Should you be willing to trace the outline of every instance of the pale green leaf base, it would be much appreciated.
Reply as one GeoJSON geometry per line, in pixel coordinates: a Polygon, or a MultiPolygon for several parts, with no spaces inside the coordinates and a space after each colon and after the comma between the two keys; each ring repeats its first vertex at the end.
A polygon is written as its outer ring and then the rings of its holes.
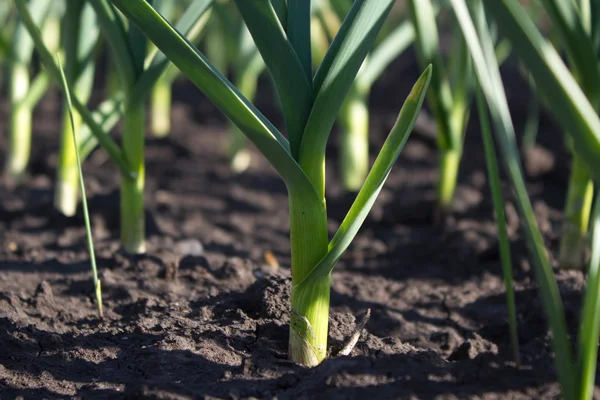
{"type": "Polygon", "coordinates": [[[60,181],[56,183],[54,195],[54,207],[65,216],[70,217],[75,215],[77,209],[79,192],[77,180],[77,176],[75,176],[75,182],[60,181]]]}

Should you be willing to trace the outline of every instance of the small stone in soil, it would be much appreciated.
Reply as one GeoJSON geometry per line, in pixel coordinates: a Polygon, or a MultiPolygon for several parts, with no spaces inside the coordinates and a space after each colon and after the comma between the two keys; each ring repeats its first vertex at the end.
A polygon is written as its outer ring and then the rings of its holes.
{"type": "Polygon", "coordinates": [[[195,239],[187,239],[177,242],[177,249],[178,253],[182,256],[193,256],[198,257],[204,255],[204,248],[202,244],[199,240],[195,239]]]}
{"type": "Polygon", "coordinates": [[[495,344],[483,338],[475,332],[473,335],[464,342],[450,355],[449,360],[452,361],[457,361],[470,359],[471,360],[482,354],[498,354],[498,349],[495,344]]]}
{"type": "Polygon", "coordinates": [[[51,286],[47,281],[42,281],[37,287],[34,294],[32,298],[33,304],[41,314],[41,315],[51,317],[55,316],[57,313],[57,309],[54,298],[51,286]]]}

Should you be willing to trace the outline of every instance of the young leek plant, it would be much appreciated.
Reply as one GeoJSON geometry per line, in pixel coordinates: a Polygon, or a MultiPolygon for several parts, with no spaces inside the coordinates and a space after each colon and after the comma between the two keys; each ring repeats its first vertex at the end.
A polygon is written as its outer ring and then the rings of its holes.
{"type": "MultiPolygon", "coordinates": [[[[405,21],[400,23],[394,28],[380,34],[379,40],[363,64],[342,106],[337,120],[341,135],[339,150],[339,168],[342,185],[349,191],[358,191],[362,185],[369,169],[369,143],[368,139],[369,123],[369,115],[368,102],[372,87],[389,65],[403,53],[413,43],[415,36],[414,27],[410,21],[405,21]]],[[[341,26],[341,22],[351,6],[351,2],[345,1],[327,0],[321,2],[320,6],[315,10],[317,24],[313,25],[313,51],[320,52],[312,58],[318,62],[325,56],[325,51],[341,26]],[[336,7],[332,6],[332,2],[336,2],[336,7]]]]}
{"type": "MultiPolygon", "coordinates": [[[[68,81],[72,82],[73,90],[81,102],[87,103],[92,93],[95,68],[94,50],[98,40],[99,32],[94,12],[86,0],[68,0],[66,4],[66,12],[63,26],[62,45],[65,61],[65,73],[68,81]]],[[[64,105],[61,139],[56,177],[56,182],[54,196],[54,207],[66,216],[73,216],[76,212],[79,194],[78,169],[76,151],[73,141],[72,125],[75,127],[75,132],[79,132],[82,124],[81,116],[77,113],[73,113],[73,119],[71,119],[68,104],[64,105]]]]}
{"type": "MultiPolygon", "coordinates": [[[[599,297],[600,279],[598,272],[600,260],[600,248],[595,237],[592,252],[578,343],[578,363],[572,355],[566,323],[566,317],[559,290],[533,211],[523,179],[513,127],[497,63],[494,56],[493,46],[486,23],[481,0],[468,2],[478,22],[476,30],[465,0],[451,0],[453,8],[468,44],[478,80],[491,113],[495,134],[506,170],[512,185],[528,246],[545,313],[550,326],[557,374],[562,390],[562,397],[567,400],[592,400],[595,380],[600,321],[599,297]]],[[[518,0],[500,0],[485,3],[485,7],[494,18],[502,35],[510,39],[514,50],[536,79],[537,86],[555,113],[557,120],[569,134],[579,155],[589,168],[595,178],[600,177],[600,120],[594,108],[555,50],[541,34],[531,19],[527,16],[518,0]]],[[[594,215],[594,230],[599,223],[598,214],[594,215]]],[[[569,3],[558,0],[563,6],[569,3]]]]}
{"type": "Polygon", "coordinates": [[[410,0],[409,4],[416,34],[416,49],[421,65],[432,64],[434,67],[432,82],[432,89],[428,95],[428,101],[436,122],[439,153],[439,176],[437,186],[437,199],[434,215],[436,221],[440,221],[446,212],[451,211],[452,203],[457,184],[460,162],[462,153],[464,134],[468,122],[470,105],[472,94],[472,71],[468,52],[460,31],[454,33],[454,51],[448,66],[444,65],[440,46],[434,6],[431,0],[410,0]]]}
{"type": "MultiPolygon", "coordinates": [[[[544,7],[550,18],[559,40],[563,46],[573,73],[596,112],[600,111],[600,73],[599,58],[593,42],[592,29],[593,25],[600,25],[600,21],[591,17],[591,4],[595,2],[591,0],[585,0],[581,2],[584,7],[577,7],[574,3],[564,4],[553,0],[543,2],[544,7]]],[[[565,218],[560,242],[559,257],[560,267],[569,269],[573,268],[582,269],[585,265],[585,252],[587,245],[588,225],[591,211],[593,195],[593,184],[589,168],[574,148],[571,171],[565,207],[565,218]]]]}
{"type": "MultiPolygon", "coordinates": [[[[81,147],[82,157],[90,153],[98,142],[106,151],[112,160],[119,166],[122,178],[121,187],[121,240],[123,248],[130,253],[145,252],[144,227],[144,162],[143,157],[145,122],[145,100],[152,87],[168,66],[170,61],[162,54],[156,51],[146,57],[146,45],[141,34],[133,29],[126,29],[116,9],[107,0],[89,0],[89,4],[93,7],[100,26],[117,57],[120,77],[126,84],[124,93],[117,93],[114,99],[110,99],[101,104],[96,113],[91,113],[69,86],[70,94],[74,107],[89,129],[82,129],[81,147]],[[124,131],[122,147],[118,145],[106,132],[118,121],[117,114],[124,112],[124,131]]],[[[47,71],[57,83],[61,81],[61,74],[50,52],[41,38],[40,33],[30,13],[25,0],[15,0],[15,4],[21,18],[33,40],[47,71]]],[[[201,17],[211,5],[212,0],[194,0],[177,23],[176,27],[186,34],[195,33],[201,17]]]]}
{"type": "Polygon", "coordinates": [[[276,8],[270,0],[235,0],[236,4],[274,80],[283,109],[289,141],[212,65],[206,57],[170,25],[144,0],[111,0],[115,4],[196,86],[238,126],[263,154],[283,179],[288,190],[290,215],[290,233],[292,260],[292,284],[289,356],[291,360],[307,366],[317,365],[326,357],[331,273],[337,261],[350,244],[367,215],[410,133],[422,104],[431,74],[431,67],[427,68],[410,93],[391,132],[347,215],[332,240],[328,240],[327,217],[325,199],[325,149],[329,135],[343,101],[361,65],[393,5],[394,0],[356,0],[315,75],[312,74],[310,32],[310,2],[305,0],[276,1],[276,8]]]}
{"type": "MultiPolygon", "coordinates": [[[[45,92],[47,85],[47,77],[43,72],[39,74],[32,80],[31,75],[31,64],[34,47],[33,43],[22,21],[18,19],[14,30],[10,47],[9,96],[10,107],[9,124],[9,150],[6,160],[5,173],[10,180],[17,183],[22,180],[29,162],[31,143],[33,109],[45,92]]],[[[43,26],[51,6],[51,0],[30,0],[30,6],[33,11],[32,17],[38,26],[43,26]]]]}
{"type": "Polygon", "coordinates": [[[126,27],[110,4],[105,0],[91,0],[91,4],[97,16],[99,25],[109,45],[118,70],[121,86],[125,94],[123,117],[122,151],[124,156],[128,161],[134,176],[121,176],[120,205],[121,243],[126,252],[133,254],[145,253],[145,223],[144,200],[145,176],[144,151],[145,135],[145,109],[146,93],[142,96],[134,96],[134,88],[141,77],[145,67],[145,63],[147,44],[142,35],[133,27],[126,27]]]}
{"type": "Polygon", "coordinates": [[[99,319],[103,319],[103,306],[102,299],[101,282],[98,277],[91,227],[85,192],[85,188],[81,164],[81,160],[79,152],[79,146],[77,140],[77,131],[75,123],[75,117],[70,96],[70,91],[68,87],[67,79],[59,58],[57,63],[60,67],[61,77],[61,84],[65,95],[67,112],[71,123],[71,128],[70,132],[72,137],[71,145],[72,144],[77,166],[79,184],[82,196],[82,201],[88,248],[90,259],[90,263],[94,286],[94,290],[99,319]]]}

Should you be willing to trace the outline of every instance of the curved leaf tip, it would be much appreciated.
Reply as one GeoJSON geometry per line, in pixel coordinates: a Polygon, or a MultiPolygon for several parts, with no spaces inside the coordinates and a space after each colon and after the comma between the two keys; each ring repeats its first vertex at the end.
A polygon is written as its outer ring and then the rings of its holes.
{"type": "Polygon", "coordinates": [[[420,77],[426,77],[426,79],[419,79],[413,87],[407,99],[414,99],[415,96],[419,97],[422,93],[424,95],[426,92],[430,83],[433,71],[433,65],[430,63],[426,68],[420,77]]]}

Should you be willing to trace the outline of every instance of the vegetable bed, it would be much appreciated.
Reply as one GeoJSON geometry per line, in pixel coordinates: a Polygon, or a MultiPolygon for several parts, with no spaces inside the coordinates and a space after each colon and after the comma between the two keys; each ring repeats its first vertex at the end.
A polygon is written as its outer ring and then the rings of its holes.
{"type": "MultiPolygon", "coordinates": [[[[34,114],[31,174],[17,190],[0,181],[0,399],[9,398],[191,398],[423,398],[546,399],[559,397],[547,325],[508,186],[504,187],[514,270],[521,367],[512,363],[507,310],[494,216],[476,114],[467,132],[453,212],[440,224],[433,224],[437,171],[435,128],[423,113],[363,228],[334,271],[332,279],[328,358],[316,368],[305,368],[288,361],[290,285],[289,221],[286,188],[266,161],[254,150],[251,167],[241,175],[234,174],[225,153],[227,124],[219,112],[188,82],[175,85],[172,131],[166,139],[149,139],[146,148],[146,201],[147,255],[131,256],[120,251],[118,171],[102,151],[95,152],[83,166],[104,300],[104,321],[96,318],[81,207],[74,218],[66,218],[52,209],[52,182],[56,165],[55,136],[60,126],[61,108],[56,94],[46,97],[34,114]],[[350,356],[335,356],[369,308],[372,315],[350,356]]],[[[563,205],[569,176],[569,159],[554,121],[543,117],[537,146],[526,158],[528,189],[552,262],[556,267],[563,205]]],[[[420,71],[412,51],[399,59],[373,88],[371,106],[371,141],[379,149],[420,71]]],[[[581,271],[555,271],[565,306],[568,325],[574,335],[578,324],[584,277],[581,271]]],[[[527,113],[528,88],[513,65],[502,70],[517,131],[521,132],[527,113]]],[[[327,180],[330,238],[354,199],[333,179],[327,180]]],[[[256,104],[269,117],[281,120],[265,80],[256,104]]],[[[327,174],[333,178],[337,154],[334,131],[327,174]]],[[[8,145],[4,134],[0,139],[0,165],[8,145]]],[[[8,115],[6,99],[1,99],[2,120],[8,115]]]]}

